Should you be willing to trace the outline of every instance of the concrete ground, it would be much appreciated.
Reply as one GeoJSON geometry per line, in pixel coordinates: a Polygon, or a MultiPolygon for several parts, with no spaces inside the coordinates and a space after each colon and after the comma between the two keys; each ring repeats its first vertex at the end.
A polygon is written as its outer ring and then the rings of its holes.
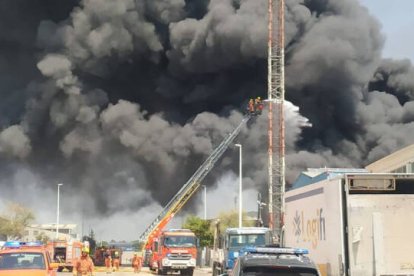
{"type": "MultiPolygon", "coordinates": [[[[95,276],[106,275],[114,276],[133,275],[151,275],[155,276],[156,274],[157,273],[152,272],[147,268],[143,268],[139,274],[134,274],[132,268],[128,267],[122,267],[119,272],[115,272],[109,273],[109,274],[105,272],[105,268],[97,267],[96,269],[95,276]]],[[[211,275],[211,268],[196,268],[195,273],[194,271],[194,276],[204,276],[211,275]]],[[[60,272],[56,275],[61,276],[65,275],[68,276],[73,274],[69,272],[60,272]]],[[[180,275],[178,274],[173,274],[176,275],[180,275]]]]}

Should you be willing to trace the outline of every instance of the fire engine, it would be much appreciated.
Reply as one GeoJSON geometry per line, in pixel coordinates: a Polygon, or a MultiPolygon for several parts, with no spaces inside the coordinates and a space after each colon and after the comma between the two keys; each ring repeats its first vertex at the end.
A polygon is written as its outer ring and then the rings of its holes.
{"type": "Polygon", "coordinates": [[[150,261],[150,270],[158,270],[158,274],[165,274],[169,272],[180,272],[181,275],[193,275],[194,269],[196,265],[197,251],[198,240],[193,232],[187,229],[171,229],[161,232],[159,237],[155,239],[152,248],[152,255],[150,261]]]}
{"type": "Polygon", "coordinates": [[[75,260],[81,256],[81,252],[83,245],[83,243],[79,241],[56,240],[48,242],[46,246],[50,254],[50,255],[54,262],[59,263],[58,272],[62,272],[65,268],[71,272],[73,268],[75,260]]]}
{"type": "MultiPolygon", "coordinates": [[[[168,203],[150,225],[145,230],[141,235],[139,239],[143,244],[144,265],[148,265],[153,269],[158,269],[158,273],[160,274],[166,265],[162,266],[162,261],[160,266],[159,258],[153,254],[159,251],[158,244],[165,242],[162,231],[175,215],[185,204],[200,187],[202,181],[211,170],[237,136],[243,127],[249,120],[255,116],[260,115],[261,112],[255,112],[255,110],[247,110],[247,112],[237,127],[230,133],[224,139],[213,151],[209,156],[190,178],[168,203]]],[[[182,272],[187,273],[192,275],[192,270],[179,270],[182,272]]]]}

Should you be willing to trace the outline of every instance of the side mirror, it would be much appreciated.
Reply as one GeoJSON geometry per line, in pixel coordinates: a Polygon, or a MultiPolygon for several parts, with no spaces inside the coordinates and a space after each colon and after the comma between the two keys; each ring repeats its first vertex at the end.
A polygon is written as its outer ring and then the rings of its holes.
{"type": "Polygon", "coordinates": [[[59,268],[60,264],[58,263],[50,263],[49,266],[49,270],[53,270],[59,268]]]}
{"type": "Polygon", "coordinates": [[[198,237],[196,240],[196,247],[199,248],[200,246],[200,240],[198,237]]]}

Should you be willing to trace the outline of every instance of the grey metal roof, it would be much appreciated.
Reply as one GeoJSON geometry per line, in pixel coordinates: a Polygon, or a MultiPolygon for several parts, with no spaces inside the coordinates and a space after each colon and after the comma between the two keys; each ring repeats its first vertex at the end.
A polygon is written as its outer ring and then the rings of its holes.
{"type": "Polygon", "coordinates": [[[369,171],[365,169],[353,168],[308,168],[307,171],[301,172],[301,173],[292,185],[289,190],[291,190],[309,185],[315,183],[322,181],[329,178],[333,178],[339,176],[351,173],[368,173],[369,171]]]}
{"type": "Polygon", "coordinates": [[[226,229],[226,233],[233,234],[247,234],[264,233],[270,231],[270,229],[269,228],[261,227],[243,227],[241,228],[228,228],[226,229]]]}

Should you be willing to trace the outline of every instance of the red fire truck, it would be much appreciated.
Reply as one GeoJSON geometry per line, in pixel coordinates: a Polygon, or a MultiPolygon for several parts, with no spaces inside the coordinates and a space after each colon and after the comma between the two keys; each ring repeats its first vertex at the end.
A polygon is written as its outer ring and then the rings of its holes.
{"type": "Polygon", "coordinates": [[[149,264],[151,270],[157,270],[158,274],[162,275],[171,272],[175,272],[179,271],[181,275],[188,275],[192,276],[196,265],[197,251],[197,239],[194,233],[187,229],[170,229],[161,232],[160,236],[155,239],[152,248],[152,253],[149,264]]]}
{"type": "Polygon", "coordinates": [[[83,242],[77,241],[55,240],[57,241],[51,241],[47,243],[47,248],[54,262],[59,263],[58,272],[59,272],[66,268],[67,270],[72,271],[73,269],[74,261],[81,256],[81,250],[83,246],[83,242]]]}

